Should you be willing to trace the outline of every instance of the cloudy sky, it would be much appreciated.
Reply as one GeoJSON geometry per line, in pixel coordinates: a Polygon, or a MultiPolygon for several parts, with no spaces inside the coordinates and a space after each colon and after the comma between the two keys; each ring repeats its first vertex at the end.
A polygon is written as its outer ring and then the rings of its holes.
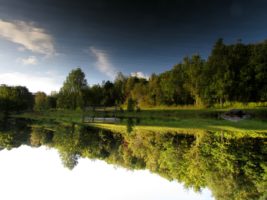
{"type": "Polygon", "coordinates": [[[85,1],[79,0],[74,1],[66,0],[0,0],[0,84],[19,85],[25,85],[33,92],[40,90],[48,92],[59,89],[70,70],[78,66],[83,69],[90,84],[100,83],[104,80],[113,80],[118,71],[128,74],[134,74],[140,76],[148,76],[153,72],[158,73],[168,70],[185,56],[198,53],[206,59],[215,41],[220,37],[224,38],[226,43],[231,43],[241,39],[244,43],[257,42],[267,39],[267,0],[261,0],[133,0],[89,0],[85,1]]]}

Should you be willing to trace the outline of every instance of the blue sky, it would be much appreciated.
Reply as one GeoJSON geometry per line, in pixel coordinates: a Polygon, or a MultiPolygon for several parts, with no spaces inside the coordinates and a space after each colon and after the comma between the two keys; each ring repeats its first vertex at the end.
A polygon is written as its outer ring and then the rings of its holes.
{"type": "Polygon", "coordinates": [[[212,46],[217,39],[221,37],[228,43],[232,43],[241,38],[244,43],[259,42],[266,39],[267,31],[267,2],[263,0],[224,0],[206,1],[192,0],[171,0],[167,2],[162,0],[130,1],[115,0],[109,1],[105,0],[97,1],[79,1],[61,0],[57,1],[47,0],[0,0],[0,84],[19,85],[25,85],[33,92],[40,90],[49,93],[54,90],[59,90],[65,78],[71,69],[79,66],[83,69],[89,84],[100,83],[104,80],[113,80],[116,73],[120,71],[127,75],[137,71],[140,76],[148,76],[153,72],[158,73],[168,70],[175,64],[181,61],[184,56],[189,56],[193,54],[199,54],[205,58],[209,55],[212,46]]]}

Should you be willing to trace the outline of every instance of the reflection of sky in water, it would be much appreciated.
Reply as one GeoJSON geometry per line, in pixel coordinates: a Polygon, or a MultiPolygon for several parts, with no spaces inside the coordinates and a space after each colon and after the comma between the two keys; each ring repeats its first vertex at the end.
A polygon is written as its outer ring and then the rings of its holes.
{"type": "Polygon", "coordinates": [[[93,161],[86,159],[80,159],[78,165],[71,171],[63,167],[56,150],[51,149],[47,150],[43,147],[32,149],[34,148],[24,146],[9,151],[5,150],[0,151],[0,175],[1,179],[0,184],[1,191],[0,195],[0,199],[7,200],[16,200],[20,199],[35,200],[62,199],[66,200],[71,199],[76,199],[80,200],[84,199],[109,200],[118,199],[137,200],[147,200],[151,199],[156,200],[173,200],[171,199],[180,200],[206,200],[213,199],[209,191],[204,189],[202,193],[195,193],[191,190],[185,190],[182,185],[175,182],[170,182],[156,175],[152,174],[146,170],[135,171],[131,171],[121,168],[116,169],[111,165],[109,165],[102,161],[93,161]]]}

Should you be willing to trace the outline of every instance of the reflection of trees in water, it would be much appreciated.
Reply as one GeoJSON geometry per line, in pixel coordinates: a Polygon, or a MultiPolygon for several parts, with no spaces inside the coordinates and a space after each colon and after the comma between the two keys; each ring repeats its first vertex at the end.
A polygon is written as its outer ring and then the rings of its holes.
{"type": "MultiPolygon", "coordinates": [[[[165,133],[165,134],[148,131],[133,130],[130,134],[116,133],[109,130],[104,130],[91,127],[74,124],[67,125],[56,125],[48,128],[44,127],[36,127],[31,129],[30,141],[33,146],[46,145],[57,149],[65,167],[72,169],[76,166],[80,157],[85,158],[106,160],[106,162],[130,169],[148,169],[152,172],[156,173],[170,180],[176,180],[183,183],[188,187],[192,187],[198,190],[204,187],[210,188],[217,199],[265,199],[267,188],[267,166],[266,161],[267,157],[266,138],[244,138],[227,137],[222,134],[206,133],[193,135],[187,134],[165,133]]],[[[0,136],[0,144],[3,144],[4,139],[1,139],[5,134],[1,133],[0,136]]],[[[14,142],[15,139],[10,139],[14,142]]],[[[24,139],[23,142],[28,141],[24,139]]]]}
{"type": "Polygon", "coordinates": [[[79,156],[76,154],[74,154],[70,152],[66,152],[62,151],[64,152],[58,152],[60,153],[60,157],[64,166],[69,169],[72,170],[78,163],[79,156]]]}
{"type": "Polygon", "coordinates": [[[0,149],[5,149],[3,148],[10,150],[13,148],[16,148],[23,144],[28,144],[28,140],[30,132],[30,128],[27,125],[24,120],[14,119],[10,119],[6,118],[1,120],[0,121],[0,149]]]}
{"type": "Polygon", "coordinates": [[[220,138],[209,135],[204,137],[201,146],[201,155],[205,162],[205,172],[208,186],[213,191],[213,195],[219,199],[266,199],[267,183],[267,156],[266,139],[260,138],[246,138],[246,137],[238,139],[226,139],[222,142],[220,138]]]}
{"type": "Polygon", "coordinates": [[[47,129],[43,127],[32,127],[31,130],[30,138],[30,142],[31,146],[35,147],[39,147],[39,146],[51,143],[53,138],[53,131],[47,129]]]}
{"type": "Polygon", "coordinates": [[[138,125],[139,124],[140,124],[141,119],[139,118],[127,117],[126,120],[126,127],[127,133],[131,133],[133,130],[134,126],[138,125]]]}

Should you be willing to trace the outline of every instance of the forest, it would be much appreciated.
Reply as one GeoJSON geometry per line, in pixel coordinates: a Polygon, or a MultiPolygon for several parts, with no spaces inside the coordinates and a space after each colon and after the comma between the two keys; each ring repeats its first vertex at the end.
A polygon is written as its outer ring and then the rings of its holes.
{"type": "Polygon", "coordinates": [[[59,92],[55,92],[49,95],[41,91],[33,94],[25,87],[0,85],[0,109],[2,112],[34,110],[39,111],[49,109],[67,109],[74,110],[78,109],[82,110],[87,107],[92,105],[115,106],[128,105],[128,110],[138,109],[144,107],[163,106],[191,105],[205,107],[211,107],[216,104],[222,105],[227,102],[240,102],[244,103],[253,102],[267,102],[267,41],[254,44],[244,44],[240,41],[234,44],[225,44],[223,39],[218,39],[215,43],[210,54],[207,59],[203,59],[200,55],[193,55],[190,57],[186,57],[179,63],[175,65],[169,70],[159,74],[152,74],[149,79],[140,78],[119,73],[113,82],[109,81],[103,81],[102,84],[88,85],[84,72],[79,68],[73,69],[66,78],[59,92]]]}

